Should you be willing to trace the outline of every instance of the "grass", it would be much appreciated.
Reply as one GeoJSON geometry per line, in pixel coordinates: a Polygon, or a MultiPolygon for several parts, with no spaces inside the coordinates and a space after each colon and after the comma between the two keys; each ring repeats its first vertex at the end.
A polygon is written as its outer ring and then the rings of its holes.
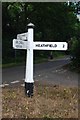
{"type": "MultiPolygon", "coordinates": [[[[4,68],[9,67],[17,66],[25,64],[25,62],[23,61],[19,62],[15,62],[7,63],[0,65],[1,66],[4,68]]],[[[34,59],[34,64],[36,64],[48,61],[48,58],[44,57],[46,58],[40,57],[38,57],[34,59]]],[[[64,55],[57,55],[59,56],[56,56],[52,59],[64,58],[64,55]]]]}
{"type": "Polygon", "coordinates": [[[23,62],[17,62],[19,63],[14,62],[16,63],[11,63],[3,64],[2,66],[3,68],[16,66],[23,65],[25,63],[23,62]]]}
{"type": "MultiPolygon", "coordinates": [[[[10,67],[18,66],[23,65],[26,63],[24,62],[14,62],[16,63],[12,62],[14,63],[7,63],[2,65],[3,68],[10,67]]],[[[35,60],[34,63],[35,64],[36,64],[48,61],[48,59],[47,58],[43,58],[39,59],[39,58],[35,60]]]]}
{"type": "Polygon", "coordinates": [[[62,67],[68,69],[70,71],[80,74],[80,67],[78,67],[74,66],[72,62],[62,67]]]}
{"type": "Polygon", "coordinates": [[[32,98],[28,98],[24,93],[24,87],[16,87],[18,88],[12,87],[6,87],[2,89],[2,117],[5,118],[47,118],[78,118],[78,89],[76,88],[72,88],[61,86],[56,86],[58,85],[53,86],[51,85],[43,84],[36,82],[34,88],[34,96],[32,98]]]}

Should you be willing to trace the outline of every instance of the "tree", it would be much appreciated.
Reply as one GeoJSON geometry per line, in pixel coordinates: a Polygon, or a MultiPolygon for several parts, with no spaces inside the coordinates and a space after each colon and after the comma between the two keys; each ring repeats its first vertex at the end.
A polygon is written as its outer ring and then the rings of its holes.
{"type": "MultiPolygon", "coordinates": [[[[26,31],[26,26],[29,22],[33,22],[31,23],[35,24],[35,40],[44,41],[67,41],[73,37],[77,32],[75,31],[76,23],[76,15],[70,10],[73,10],[73,8],[68,6],[63,2],[46,3],[30,3],[26,2],[20,3],[17,2],[13,3],[7,3],[7,2],[2,4],[3,12],[3,47],[3,59],[5,55],[6,59],[7,59],[8,54],[12,53],[11,54],[10,56],[12,57],[13,52],[14,53],[10,45],[12,45],[12,38],[15,38],[18,33],[21,33],[26,31]],[[8,45],[10,47],[7,47],[8,45]],[[6,42],[6,46],[5,44],[6,42]],[[6,54],[5,52],[6,50],[6,54]],[[6,49],[7,48],[7,51],[6,49]]],[[[22,54],[22,52],[20,52],[18,53],[22,54]]]]}

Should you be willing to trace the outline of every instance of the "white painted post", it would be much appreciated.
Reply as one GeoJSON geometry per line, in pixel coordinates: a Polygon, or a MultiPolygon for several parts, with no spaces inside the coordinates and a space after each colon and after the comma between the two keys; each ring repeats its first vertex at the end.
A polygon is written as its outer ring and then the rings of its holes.
{"type": "Polygon", "coordinates": [[[34,82],[33,77],[33,47],[31,47],[31,46],[33,42],[33,36],[34,38],[33,34],[34,36],[33,31],[34,33],[33,29],[34,25],[31,23],[27,25],[28,29],[28,33],[27,40],[29,41],[29,45],[30,49],[28,47],[27,51],[26,62],[26,69],[25,82],[25,95],[26,93],[28,97],[33,96],[33,86],[34,82]]]}

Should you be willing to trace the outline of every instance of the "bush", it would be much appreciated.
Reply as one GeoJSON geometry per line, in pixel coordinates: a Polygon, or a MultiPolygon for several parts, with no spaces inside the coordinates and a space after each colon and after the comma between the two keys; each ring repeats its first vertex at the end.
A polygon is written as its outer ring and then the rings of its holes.
{"type": "Polygon", "coordinates": [[[80,67],[80,39],[77,39],[76,37],[72,38],[71,43],[71,45],[70,52],[73,59],[72,60],[74,64],[73,65],[77,67],[80,67]]]}

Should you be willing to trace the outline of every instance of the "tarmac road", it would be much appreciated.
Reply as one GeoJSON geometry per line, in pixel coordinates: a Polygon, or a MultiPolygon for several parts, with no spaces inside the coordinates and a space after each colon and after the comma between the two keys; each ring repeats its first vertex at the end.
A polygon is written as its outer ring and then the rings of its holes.
{"type": "MultiPolygon", "coordinates": [[[[52,84],[64,85],[71,86],[78,86],[78,76],[77,74],[67,70],[68,69],[63,69],[63,67],[61,67],[69,63],[70,61],[69,57],[65,57],[64,59],[59,59],[51,61],[49,61],[47,62],[34,65],[34,80],[36,81],[40,81],[44,82],[42,81],[48,82],[52,84]]],[[[9,84],[13,84],[17,83],[16,84],[21,81],[24,80],[25,76],[25,65],[23,66],[19,66],[8,68],[6,68],[2,69],[2,84],[5,84],[7,86],[9,84]]]]}

